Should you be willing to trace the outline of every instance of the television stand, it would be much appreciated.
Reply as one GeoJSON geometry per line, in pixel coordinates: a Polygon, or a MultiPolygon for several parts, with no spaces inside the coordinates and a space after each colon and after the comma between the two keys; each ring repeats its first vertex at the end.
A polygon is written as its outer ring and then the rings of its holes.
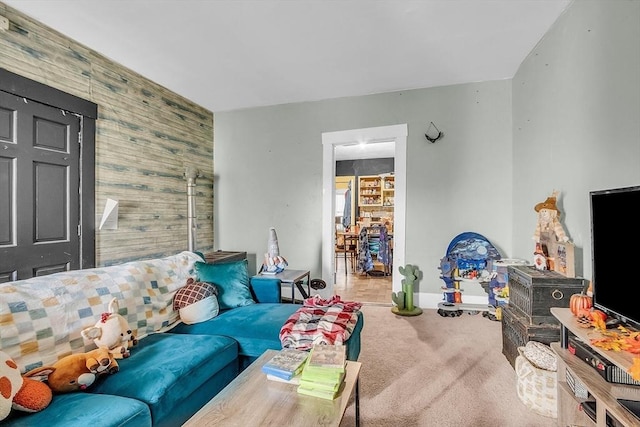
{"type": "MultiPolygon", "coordinates": [[[[552,315],[557,318],[561,325],[561,343],[551,343],[551,347],[557,355],[558,367],[557,376],[558,426],[576,425],[605,427],[609,426],[638,427],[638,419],[621,404],[619,399],[636,401],[640,401],[640,386],[625,385],[608,382],[591,366],[567,350],[569,332],[589,345],[591,339],[601,338],[600,332],[592,328],[582,328],[568,308],[553,307],[551,311],[552,315]],[[580,407],[583,401],[595,402],[595,420],[591,419],[580,407]],[[577,397],[566,379],[572,379],[581,390],[586,393],[586,397],[577,397]]],[[[592,350],[610,361],[626,372],[632,365],[633,354],[627,352],[617,352],[604,350],[595,346],[590,346],[592,350]]]]}

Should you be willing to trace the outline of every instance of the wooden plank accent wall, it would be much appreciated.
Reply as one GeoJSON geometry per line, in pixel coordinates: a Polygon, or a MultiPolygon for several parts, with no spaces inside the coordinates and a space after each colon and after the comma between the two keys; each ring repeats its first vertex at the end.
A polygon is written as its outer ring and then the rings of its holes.
{"type": "Polygon", "coordinates": [[[198,227],[196,249],[205,252],[213,250],[213,113],[95,52],[0,2],[0,14],[10,20],[10,30],[0,32],[0,67],[20,75],[98,104],[98,118],[96,122],[96,229],[107,198],[119,199],[119,221],[117,230],[96,230],[96,266],[106,266],[132,260],[169,255],[187,249],[188,236],[187,217],[187,182],[184,176],[187,165],[198,169],[201,176],[196,180],[196,222],[198,227]]]}

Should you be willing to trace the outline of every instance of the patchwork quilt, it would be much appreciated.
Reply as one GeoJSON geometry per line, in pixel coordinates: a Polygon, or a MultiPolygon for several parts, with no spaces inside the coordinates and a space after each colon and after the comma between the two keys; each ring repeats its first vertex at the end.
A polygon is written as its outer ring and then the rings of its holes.
{"type": "Polygon", "coordinates": [[[126,318],[135,335],[140,339],[151,333],[166,331],[179,319],[179,312],[173,310],[173,296],[178,289],[186,284],[187,279],[194,275],[194,262],[203,260],[197,255],[186,251],[179,254],[159,259],[137,261],[106,267],[71,271],[0,284],[0,349],[17,361],[23,372],[41,366],[51,365],[60,358],[70,354],[88,351],[95,348],[94,342],[83,340],[80,331],[95,324],[103,312],[107,312],[109,301],[114,297],[118,299],[119,313],[126,318]]]}
{"type": "Polygon", "coordinates": [[[305,300],[302,307],[290,316],[281,329],[279,337],[283,348],[294,348],[304,350],[310,349],[316,344],[343,344],[351,335],[356,325],[361,304],[357,302],[343,302],[337,294],[328,300],[323,299],[316,295],[305,300]]]}

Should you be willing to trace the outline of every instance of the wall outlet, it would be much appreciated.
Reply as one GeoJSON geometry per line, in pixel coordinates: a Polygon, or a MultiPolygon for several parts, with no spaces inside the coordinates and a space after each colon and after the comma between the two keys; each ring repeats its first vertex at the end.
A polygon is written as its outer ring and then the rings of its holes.
{"type": "Polygon", "coordinates": [[[4,31],[9,30],[9,26],[10,22],[6,17],[0,15],[0,30],[4,31]]]}

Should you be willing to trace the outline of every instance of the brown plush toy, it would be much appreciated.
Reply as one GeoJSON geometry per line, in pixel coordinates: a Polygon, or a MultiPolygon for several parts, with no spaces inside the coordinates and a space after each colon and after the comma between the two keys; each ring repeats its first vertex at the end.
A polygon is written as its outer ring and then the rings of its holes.
{"type": "Polygon", "coordinates": [[[30,371],[25,375],[33,376],[46,375],[48,385],[54,393],[66,393],[84,390],[95,382],[96,378],[100,375],[105,374],[113,374],[119,371],[119,367],[113,355],[105,348],[99,348],[88,352],[69,355],[62,358],[50,366],[41,367],[30,371]]]}
{"type": "Polygon", "coordinates": [[[6,418],[12,409],[31,413],[41,411],[49,405],[52,399],[52,391],[47,385],[40,381],[21,375],[17,363],[5,353],[0,350],[0,421],[6,418]]]}

